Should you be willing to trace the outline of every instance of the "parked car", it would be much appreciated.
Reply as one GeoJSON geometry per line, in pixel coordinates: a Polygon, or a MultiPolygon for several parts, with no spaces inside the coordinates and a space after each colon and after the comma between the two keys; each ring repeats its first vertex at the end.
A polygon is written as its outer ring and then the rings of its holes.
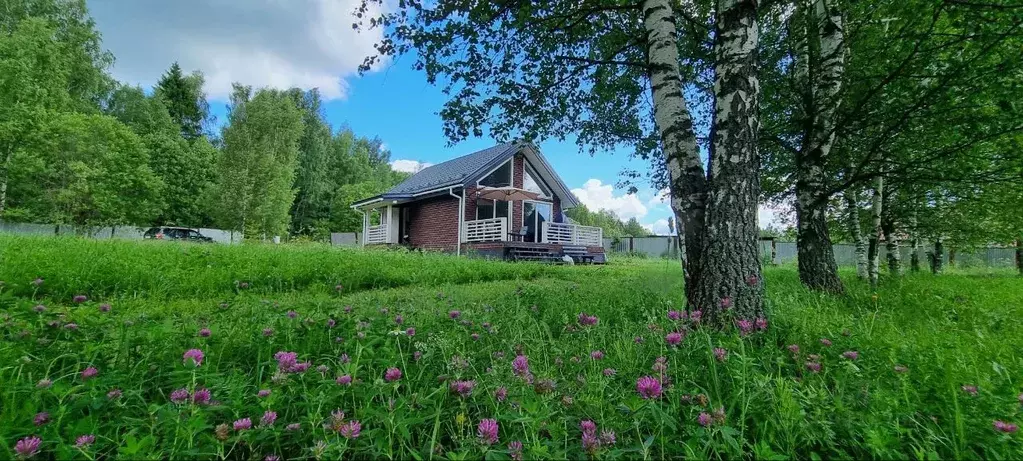
{"type": "Polygon", "coordinates": [[[213,239],[202,235],[198,230],[188,228],[163,226],[165,227],[152,227],[143,234],[143,239],[178,240],[184,240],[196,242],[213,242],[213,239]]]}

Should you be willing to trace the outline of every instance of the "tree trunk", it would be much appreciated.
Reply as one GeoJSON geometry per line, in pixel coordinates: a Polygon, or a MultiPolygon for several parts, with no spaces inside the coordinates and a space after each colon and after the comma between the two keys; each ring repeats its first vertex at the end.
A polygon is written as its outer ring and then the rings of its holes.
{"type": "Polygon", "coordinates": [[[954,247],[950,249],[949,253],[948,262],[949,266],[954,268],[955,267],[956,257],[956,250],[954,247]]]}
{"type": "Polygon", "coordinates": [[[847,211],[846,221],[847,229],[851,239],[855,245],[857,276],[860,280],[864,280],[868,279],[867,246],[862,231],[860,223],[858,190],[851,188],[845,191],[843,195],[845,199],[847,211]]]}
{"type": "Polygon", "coordinates": [[[708,200],[705,251],[702,257],[702,272],[695,287],[698,306],[705,309],[707,321],[720,326],[730,324],[734,318],[750,320],[764,316],[758,238],[757,209],[760,192],[760,160],[757,147],[760,126],[759,113],[760,85],[756,74],[758,41],[757,0],[719,0],[717,4],[715,40],[715,98],[710,150],[711,188],[708,200]]]}
{"type": "Polygon", "coordinates": [[[871,287],[876,288],[878,282],[879,268],[879,238],[881,234],[881,223],[883,200],[883,190],[884,182],[883,177],[877,177],[872,199],[872,209],[871,213],[872,221],[871,232],[869,240],[868,257],[868,277],[871,287]]]}
{"type": "Polygon", "coordinates": [[[902,274],[900,247],[898,238],[895,233],[895,228],[894,223],[890,223],[887,225],[883,225],[886,247],[888,268],[890,275],[901,276],[902,274]]]}
{"type": "Polygon", "coordinates": [[[707,179],[700,156],[691,116],[685,100],[680,74],[674,15],[669,0],[646,0],[643,4],[644,26],[647,37],[647,53],[655,122],[661,138],[671,194],[671,206],[676,218],[676,232],[682,237],[683,249],[683,264],[687,304],[691,307],[697,306],[693,288],[698,284],[697,279],[701,273],[703,244],[705,233],[705,216],[707,179]]]}
{"type": "Polygon", "coordinates": [[[9,148],[5,154],[3,163],[0,166],[0,218],[2,218],[6,209],[6,204],[10,164],[13,156],[13,149],[9,148]]]}
{"type": "Polygon", "coordinates": [[[933,250],[931,263],[932,265],[931,269],[933,274],[940,274],[943,269],[943,261],[944,255],[943,244],[940,238],[937,238],[934,243],[934,250],[933,250]]]}
{"type": "Polygon", "coordinates": [[[1016,248],[1015,253],[1015,260],[1018,271],[1020,276],[1023,276],[1023,238],[1018,238],[1015,243],[1016,248]]]}

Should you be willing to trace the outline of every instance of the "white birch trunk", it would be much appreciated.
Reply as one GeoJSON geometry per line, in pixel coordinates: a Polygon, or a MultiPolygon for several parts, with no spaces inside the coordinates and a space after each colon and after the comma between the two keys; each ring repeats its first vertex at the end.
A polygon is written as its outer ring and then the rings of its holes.
{"type": "Polygon", "coordinates": [[[868,276],[867,249],[867,245],[863,235],[860,222],[859,193],[855,188],[850,188],[844,192],[844,196],[846,204],[846,226],[851,239],[855,246],[855,250],[857,273],[857,277],[861,280],[867,280],[868,276]]]}
{"type": "Polygon", "coordinates": [[[881,234],[881,224],[883,200],[883,192],[884,182],[883,177],[878,177],[873,191],[871,217],[872,221],[871,231],[868,252],[868,275],[871,287],[877,287],[879,271],[879,238],[881,234]]]}

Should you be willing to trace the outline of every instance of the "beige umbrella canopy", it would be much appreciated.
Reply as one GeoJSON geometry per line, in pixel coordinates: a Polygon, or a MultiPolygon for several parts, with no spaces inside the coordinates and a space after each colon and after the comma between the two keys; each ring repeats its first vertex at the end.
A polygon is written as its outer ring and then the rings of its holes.
{"type": "Polygon", "coordinates": [[[477,198],[487,200],[515,201],[528,200],[535,200],[540,197],[538,194],[522,189],[511,187],[485,187],[477,190],[477,198]]]}

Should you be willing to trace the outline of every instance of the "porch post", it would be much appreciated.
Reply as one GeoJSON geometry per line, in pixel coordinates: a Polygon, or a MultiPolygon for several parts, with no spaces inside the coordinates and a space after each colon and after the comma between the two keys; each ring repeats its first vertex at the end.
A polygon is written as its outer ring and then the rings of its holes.
{"type": "Polygon", "coordinates": [[[360,211],[362,211],[363,217],[362,233],[361,240],[361,246],[365,247],[367,238],[369,218],[368,212],[364,209],[360,211]]]}

